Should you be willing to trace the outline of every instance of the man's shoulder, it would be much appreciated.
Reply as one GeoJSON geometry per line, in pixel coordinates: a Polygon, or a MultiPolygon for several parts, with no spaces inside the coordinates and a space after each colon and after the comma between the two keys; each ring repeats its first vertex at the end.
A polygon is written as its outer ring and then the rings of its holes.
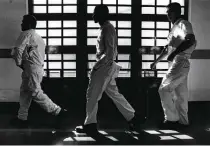
{"type": "Polygon", "coordinates": [[[115,30],[114,26],[110,23],[109,23],[103,27],[103,29],[104,31],[115,32],[115,30]]]}

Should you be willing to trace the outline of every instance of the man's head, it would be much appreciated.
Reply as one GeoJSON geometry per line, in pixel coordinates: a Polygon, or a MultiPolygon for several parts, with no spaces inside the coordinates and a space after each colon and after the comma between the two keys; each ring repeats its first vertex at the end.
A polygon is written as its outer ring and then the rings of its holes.
{"type": "Polygon", "coordinates": [[[32,15],[24,15],[23,18],[21,26],[22,31],[28,30],[31,29],[35,29],[36,27],[37,22],[36,18],[32,15]]]}
{"type": "Polygon", "coordinates": [[[179,3],[173,2],[175,3],[170,3],[167,7],[167,14],[169,21],[171,21],[173,24],[176,20],[176,19],[180,17],[181,15],[181,5],[179,3]]]}
{"type": "Polygon", "coordinates": [[[94,21],[96,22],[94,23],[102,22],[107,20],[109,15],[109,10],[107,6],[102,4],[101,5],[97,5],[94,10],[93,16],[92,16],[94,21]]]}

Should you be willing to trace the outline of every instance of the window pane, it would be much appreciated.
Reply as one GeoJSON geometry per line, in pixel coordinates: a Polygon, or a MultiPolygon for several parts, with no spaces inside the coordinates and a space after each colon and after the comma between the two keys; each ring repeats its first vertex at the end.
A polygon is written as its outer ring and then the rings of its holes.
{"type": "Polygon", "coordinates": [[[141,42],[142,46],[154,46],[155,44],[155,43],[154,39],[141,39],[141,42]]]}
{"type": "Polygon", "coordinates": [[[94,54],[88,54],[88,60],[96,60],[96,55],[94,54]]]}
{"type": "Polygon", "coordinates": [[[63,41],[63,45],[77,45],[77,43],[76,38],[64,38],[63,41]]]}
{"type": "Polygon", "coordinates": [[[45,44],[48,44],[46,42],[46,38],[43,38],[45,44]]]}
{"type": "Polygon", "coordinates": [[[63,4],[77,4],[77,0],[63,0],[63,4]]]}
{"type": "Polygon", "coordinates": [[[146,70],[142,71],[142,77],[154,77],[155,76],[154,71],[144,71],[146,70]]]}
{"type": "Polygon", "coordinates": [[[93,14],[92,13],[94,12],[95,6],[88,6],[87,9],[87,13],[93,14]]]}
{"type": "Polygon", "coordinates": [[[118,6],[118,13],[127,14],[131,14],[131,7],[126,7],[118,6]]]}
{"type": "Polygon", "coordinates": [[[48,54],[48,55],[49,58],[47,59],[52,60],[61,60],[61,54],[48,54]]]}
{"type": "Polygon", "coordinates": [[[154,60],[154,55],[147,55],[143,54],[142,56],[142,60],[154,60]]]}
{"type": "Polygon", "coordinates": [[[61,43],[61,38],[49,38],[48,41],[48,45],[59,45],[60,47],[61,43]]]}
{"type": "Polygon", "coordinates": [[[61,69],[61,62],[49,62],[49,69],[61,69]]]}
{"type": "Polygon", "coordinates": [[[130,46],[131,44],[131,39],[118,39],[118,45],[130,46]]]}
{"type": "Polygon", "coordinates": [[[169,0],[155,0],[157,1],[157,5],[168,5],[169,4],[169,0]]]}
{"type": "Polygon", "coordinates": [[[159,62],[158,64],[157,62],[156,69],[168,69],[168,62],[159,62]]]}
{"type": "Polygon", "coordinates": [[[182,6],[184,6],[184,0],[172,0],[172,2],[177,2],[182,6]]]}
{"type": "Polygon", "coordinates": [[[142,28],[155,28],[155,26],[154,22],[144,21],[142,23],[142,28]]]}
{"type": "Polygon", "coordinates": [[[101,0],[87,0],[87,4],[101,4],[101,0]]]}
{"type": "Polygon", "coordinates": [[[52,77],[60,77],[60,71],[49,71],[49,76],[52,77]]]}
{"type": "Polygon", "coordinates": [[[48,9],[48,13],[61,13],[61,6],[49,6],[48,9]]]}
{"type": "Polygon", "coordinates": [[[61,29],[49,29],[48,32],[48,36],[61,36],[61,29]]]}
{"type": "Polygon", "coordinates": [[[63,12],[66,13],[77,13],[77,6],[64,6],[64,8],[63,12]]]}
{"type": "Polygon", "coordinates": [[[156,27],[158,28],[169,29],[169,22],[156,22],[156,27]]]}
{"type": "Polygon", "coordinates": [[[103,0],[103,4],[115,4],[116,6],[116,0],[103,0]]]}
{"type": "Polygon", "coordinates": [[[157,73],[157,77],[165,77],[165,74],[168,72],[166,71],[158,71],[157,73]]]}
{"type": "Polygon", "coordinates": [[[93,21],[89,21],[91,20],[87,21],[87,27],[91,28],[94,27],[99,28],[99,25],[93,21]]]}
{"type": "Polygon", "coordinates": [[[76,60],[76,54],[63,54],[63,60],[76,60]]]}
{"type": "Polygon", "coordinates": [[[131,0],[118,0],[118,4],[123,5],[131,5],[131,0]]]}
{"type": "Polygon", "coordinates": [[[155,37],[155,31],[153,30],[142,30],[141,32],[141,36],[144,37],[155,37]]]}
{"type": "Polygon", "coordinates": [[[167,11],[166,7],[157,7],[156,10],[157,15],[158,14],[162,14],[166,15],[166,9],[167,11]]]}
{"type": "Polygon", "coordinates": [[[96,45],[96,43],[97,39],[95,38],[88,38],[87,41],[87,45],[96,45]]]}
{"type": "Polygon", "coordinates": [[[167,43],[167,39],[156,39],[156,46],[165,46],[167,43]]]}
{"type": "Polygon", "coordinates": [[[142,7],[142,14],[155,14],[155,8],[153,7],[142,7]]]}
{"type": "Polygon", "coordinates": [[[169,31],[165,30],[157,30],[156,32],[156,36],[159,37],[167,37],[169,33],[169,31]]]}
{"type": "Polygon", "coordinates": [[[99,33],[98,29],[88,29],[87,32],[87,36],[98,36],[99,34],[99,33]]]}
{"type": "Polygon", "coordinates": [[[48,27],[53,28],[61,27],[61,21],[49,21],[48,23],[48,27]]]}
{"type": "Polygon", "coordinates": [[[64,77],[76,77],[76,71],[64,71],[63,74],[64,77]]]}
{"type": "Polygon", "coordinates": [[[120,36],[131,37],[131,30],[118,30],[118,36],[120,36]]]}
{"type": "Polygon", "coordinates": [[[77,27],[77,22],[75,21],[63,21],[63,27],[77,27]]]}
{"type": "Polygon", "coordinates": [[[150,69],[150,64],[153,62],[142,62],[142,69],[150,69]]]}
{"type": "Polygon", "coordinates": [[[34,4],[46,4],[46,0],[34,0],[33,3],[34,4]]]}
{"type": "Polygon", "coordinates": [[[62,4],[62,1],[60,0],[48,0],[48,4],[62,4]]]}
{"type": "Polygon", "coordinates": [[[181,8],[181,15],[184,15],[184,8],[181,8]]]}
{"type": "Polygon", "coordinates": [[[122,68],[123,69],[130,69],[131,67],[130,62],[118,62],[118,63],[122,68]]]}
{"type": "Polygon", "coordinates": [[[95,62],[88,62],[88,69],[92,69],[95,64],[95,62]]]}
{"type": "Polygon", "coordinates": [[[64,29],[63,32],[63,36],[77,36],[77,32],[76,29],[64,29]]]}
{"type": "Polygon", "coordinates": [[[45,29],[41,30],[43,29],[36,29],[36,31],[40,36],[45,37],[46,35],[46,30],[45,29]]]}
{"type": "Polygon", "coordinates": [[[46,13],[46,6],[34,6],[34,13],[46,13]]]}
{"type": "Polygon", "coordinates": [[[110,21],[110,22],[116,29],[116,21],[110,21]]]}
{"type": "Polygon", "coordinates": [[[116,13],[116,6],[108,6],[109,9],[109,13],[116,13]]]}
{"type": "Polygon", "coordinates": [[[142,0],[142,5],[155,5],[155,0],[142,0]]]}
{"type": "Polygon", "coordinates": [[[37,25],[36,28],[46,28],[46,21],[37,21],[37,25]]]}
{"type": "Polygon", "coordinates": [[[48,63],[44,62],[44,69],[47,69],[47,64],[48,63]]]}
{"type": "Polygon", "coordinates": [[[119,73],[118,77],[131,77],[130,71],[124,71],[120,70],[119,73]]]}
{"type": "Polygon", "coordinates": [[[64,62],[64,67],[63,65],[64,69],[76,69],[76,62],[64,62]]]}
{"type": "Polygon", "coordinates": [[[121,28],[131,28],[131,22],[129,21],[118,21],[118,27],[121,28]]]}
{"type": "Polygon", "coordinates": [[[131,55],[127,54],[118,54],[118,60],[130,60],[129,57],[131,55]]]}

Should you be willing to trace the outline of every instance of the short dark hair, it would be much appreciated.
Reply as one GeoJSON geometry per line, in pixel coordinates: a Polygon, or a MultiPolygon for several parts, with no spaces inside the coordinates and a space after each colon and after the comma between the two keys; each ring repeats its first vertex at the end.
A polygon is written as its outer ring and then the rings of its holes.
{"type": "Polygon", "coordinates": [[[28,14],[29,15],[24,15],[24,18],[27,23],[31,25],[32,29],[35,29],[37,24],[37,20],[35,16],[28,14]]]}
{"type": "Polygon", "coordinates": [[[174,12],[175,12],[180,15],[181,15],[181,5],[179,3],[175,2],[172,3],[171,2],[168,6],[167,4],[167,8],[174,12]]]}
{"type": "Polygon", "coordinates": [[[99,13],[100,12],[104,17],[108,17],[109,13],[109,10],[107,5],[101,4],[99,6],[98,4],[95,8],[95,12],[99,13]]]}

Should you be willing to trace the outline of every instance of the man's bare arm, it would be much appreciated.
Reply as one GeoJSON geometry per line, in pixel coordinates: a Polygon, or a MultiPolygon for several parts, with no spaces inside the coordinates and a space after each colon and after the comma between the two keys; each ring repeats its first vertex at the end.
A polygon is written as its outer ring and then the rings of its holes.
{"type": "Polygon", "coordinates": [[[169,55],[167,59],[168,61],[172,61],[176,55],[186,50],[190,47],[196,43],[195,37],[194,34],[187,34],[185,38],[185,41],[180,44],[176,50],[169,55]]]}

